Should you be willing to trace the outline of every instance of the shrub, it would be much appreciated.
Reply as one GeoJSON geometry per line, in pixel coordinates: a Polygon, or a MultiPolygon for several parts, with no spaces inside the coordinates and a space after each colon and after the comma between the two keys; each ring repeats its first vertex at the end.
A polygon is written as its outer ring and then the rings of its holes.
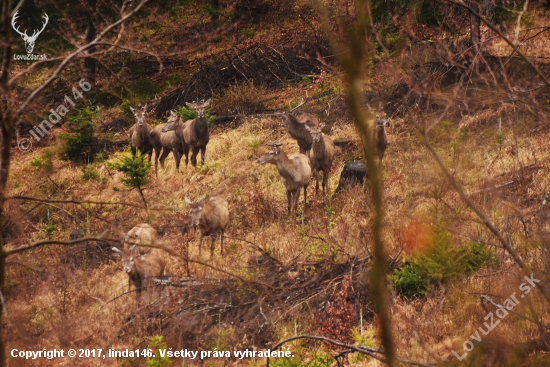
{"type": "Polygon", "coordinates": [[[490,251],[477,242],[473,242],[463,247],[457,247],[451,241],[449,234],[445,231],[440,231],[434,234],[435,241],[431,248],[424,252],[415,252],[403,268],[395,270],[393,275],[390,277],[393,283],[393,287],[400,296],[408,298],[427,294],[429,284],[437,284],[450,281],[466,274],[477,270],[486,265],[494,264],[496,260],[490,251]]]}
{"type": "Polygon", "coordinates": [[[486,265],[492,265],[496,264],[497,259],[488,249],[481,244],[477,242],[473,242],[468,245],[468,249],[467,253],[465,257],[466,262],[465,265],[467,271],[470,272],[476,271],[486,265]]]}
{"type": "Polygon", "coordinates": [[[76,115],[67,117],[68,123],[67,125],[69,133],[63,133],[59,135],[64,141],[62,145],[61,154],[61,159],[66,160],[82,160],[90,162],[93,158],[93,148],[97,140],[95,136],[95,124],[92,119],[99,117],[99,111],[91,106],[89,105],[81,109],[78,109],[76,115]]]}
{"type": "Polygon", "coordinates": [[[428,288],[428,284],[427,280],[419,269],[413,264],[408,264],[400,269],[396,269],[394,273],[390,278],[392,280],[394,288],[399,295],[403,297],[410,298],[415,296],[427,294],[428,288]]]}
{"type": "Polygon", "coordinates": [[[41,168],[49,172],[53,170],[53,164],[52,159],[53,153],[51,150],[47,149],[42,152],[40,158],[36,158],[31,161],[31,166],[41,168]]]}
{"type": "Polygon", "coordinates": [[[331,305],[327,311],[326,318],[321,325],[321,334],[333,339],[348,343],[352,343],[351,334],[352,327],[354,323],[355,311],[348,299],[348,295],[351,283],[349,277],[344,277],[340,290],[335,294],[335,298],[331,305]]]}
{"type": "Polygon", "coordinates": [[[92,180],[99,180],[99,174],[92,165],[88,164],[84,169],[83,171],[82,178],[83,179],[87,181],[92,180]]]}
{"type": "MultiPolygon", "coordinates": [[[[177,111],[177,112],[184,121],[191,120],[196,118],[196,114],[195,110],[191,109],[188,108],[184,106],[180,106],[180,107],[177,111]]],[[[205,115],[208,125],[211,126],[214,122],[214,120],[215,116],[210,114],[209,109],[205,110],[205,115]]]]}
{"type": "Polygon", "coordinates": [[[116,170],[124,174],[124,177],[119,180],[128,187],[137,189],[144,203],[145,207],[148,207],[142,190],[150,181],[148,177],[152,165],[150,161],[146,160],[146,155],[139,154],[134,158],[130,155],[125,155],[117,162],[111,163],[107,163],[108,167],[116,170]]]}
{"type": "Polygon", "coordinates": [[[265,109],[265,104],[267,91],[264,86],[257,86],[252,82],[245,82],[233,85],[227,88],[224,94],[219,99],[214,107],[216,112],[219,114],[223,113],[242,114],[244,115],[261,111],[265,109]]]}
{"type": "Polygon", "coordinates": [[[154,350],[154,358],[147,358],[147,363],[148,367],[165,367],[169,366],[173,363],[168,356],[164,354],[164,357],[161,357],[159,349],[167,350],[168,349],[164,340],[163,336],[159,335],[149,337],[149,344],[154,350]]]}

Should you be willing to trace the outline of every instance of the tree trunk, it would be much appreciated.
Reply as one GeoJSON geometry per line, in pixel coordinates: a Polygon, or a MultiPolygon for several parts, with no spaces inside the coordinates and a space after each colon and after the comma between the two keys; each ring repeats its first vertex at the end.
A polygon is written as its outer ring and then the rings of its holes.
{"type": "MultiPolygon", "coordinates": [[[[94,16],[96,12],[96,0],[86,0],[87,9],[88,13],[88,22],[86,32],[86,42],[89,43],[95,39],[96,35],[96,30],[93,21],[94,16]]],[[[86,78],[89,83],[95,88],[95,73],[96,69],[95,58],[91,57],[86,57],[84,60],[84,66],[86,78]]],[[[88,48],[88,54],[95,52],[95,47],[88,48]]]]}
{"type": "MultiPolygon", "coordinates": [[[[471,13],[470,16],[471,20],[470,24],[471,32],[471,41],[474,48],[476,55],[480,50],[481,39],[480,30],[480,26],[481,22],[478,17],[471,13]]],[[[475,0],[469,2],[470,7],[477,13],[480,13],[478,4],[475,0]]]]}
{"type": "MultiPolygon", "coordinates": [[[[11,0],[3,0],[2,5],[2,13],[4,38],[3,42],[4,46],[2,51],[3,57],[0,78],[0,96],[2,97],[0,103],[0,129],[2,134],[0,144],[0,229],[4,220],[4,206],[6,198],[6,190],[9,173],[11,154],[11,143],[14,133],[15,128],[12,116],[11,87],[8,83],[12,57],[12,27],[9,26],[10,20],[11,0]]],[[[6,355],[4,335],[4,314],[5,302],[4,293],[5,271],[5,252],[2,234],[0,232],[0,367],[6,367],[6,355]]]]}
{"type": "Polygon", "coordinates": [[[345,165],[342,171],[336,193],[338,193],[343,189],[350,186],[364,183],[364,179],[367,175],[367,165],[362,162],[350,162],[345,165]]]}
{"type": "Polygon", "coordinates": [[[210,0],[210,7],[209,11],[211,16],[211,19],[210,24],[213,29],[217,27],[217,25],[219,18],[219,8],[220,8],[219,4],[219,0],[210,0]]]}

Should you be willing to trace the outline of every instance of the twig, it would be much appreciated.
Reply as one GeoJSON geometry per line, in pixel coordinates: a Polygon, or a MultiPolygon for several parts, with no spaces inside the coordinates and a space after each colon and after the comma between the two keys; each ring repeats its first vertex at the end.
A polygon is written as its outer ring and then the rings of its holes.
{"type": "MultiPolygon", "coordinates": [[[[302,334],[285,339],[277,344],[270,349],[276,350],[285,344],[291,341],[301,339],[305,339],[318,340],[322,341],[360,353],[368,355],[384,363],[387,363],[385,359],[379,356],[378,354],[386,354],[379,349],[377,349],[360,345],[359,346],[351,345],[334,340],[327,337],[321,336],[302,334]]],[[[427,363],[410,360],[397,357],[398,360],[404,363],[416,366],[429,367],[435,366],[435,363],[427,363]]],[[[267,360],[266,367],[270,367],[270,359],[268,356],[267,360]]]]}

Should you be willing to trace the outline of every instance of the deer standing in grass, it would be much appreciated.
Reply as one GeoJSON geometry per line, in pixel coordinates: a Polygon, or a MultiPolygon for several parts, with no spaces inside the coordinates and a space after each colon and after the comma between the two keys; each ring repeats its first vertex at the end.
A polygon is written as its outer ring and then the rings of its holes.
{"type": "MultiPolygon", "coordinates": [[[[388,144],[387,136],[385,128],[390,126],[389,118],[387,116],[383,111],[381,114],[377,114],[374,126],[372,133],[372,140],[375,153],[379,159],[379,166],[380,166],[386,149],[388,144]]],[[[363,146],[366,146],[365,142],[365,138],[366,137],[362,136],[362,140],[363,146]]]]}
{"type": "Polygon", "coordinates": [[[223,238],[226,227],[229,221],[228,202],[221,197],[217,196],[208,196],[200,199],[193,203],[189,198],[185,197],[185,201],[191,206],[191,221],[193,226],[199,229],[199,256],[200,258],[202,245],[203,237],[208,236],[212,236],[211,253],[211,257],[213,256],[215,243],[217,235],[221,234],[221,255],[223,255],[223,238]]]}
{"type": "Polygon", "coordinates": [[[150,135],[153,129],[150,125],[145,122],[145,118],[147,105],[145,105],[141,108],[135,109],[130,106],[130,109],[136,118],[136,123],[130,128],[129,132],[132,155],[135,159],[137,149],[143,154],[149,154],[149,161],[151,161],[152,154],[153,148],[150,135]]]}
{"type": "MultiPolygon", "coordinates": [[[[184,140],[187,145],[184,149],[184,153],[186,156],[186,166],[187,164],[187,158],[190,147],[192,151],[191,162],[195,167],[197,163],[197,156],[200,149],[201,155],[201,162],[204,163],[206,147],[209,141],[209,134],[207,121],[205,115],[205,108],[210,105],[211,99],[209,99],[205,102],[196,102],[190,103],[186,102],[186,105],[190,108],[195,110],[196,114],[196,118],[193,120],[188,120],[183,125],[183,134],[184,140]]],[[[175,130],[178,126],[178,124],[175,120],[174,122],[167,124],[162,128],[162,132],[166,132],[171,130],[175,130]]]]}
{"type": "Polygon", "coordinates": [[[141,293],[144,288],[147,295],[146,303],[150,301],[151,289],[154,285],[154,277],[159,277],[163,275],[165,263],[158,250],[154,249],[143,255],[138,255],[139,250],[136,249],[137,244],[135,244],[128,248],[125,247],[121,250],[116,247],[111,248],[114,252],[121,256],[124,270],[128,275],[129,279],[129,287],[132,283],[136,291],[136,298],[139,304],[141,301],[141,293]]]}
{"type": "Polygon", "coordinates": [[[265,144],[270,147],[270,150],[257,160],[257,163],[262,164],[270,163],[275,165],[279,173],[283,180],[287,195],[288,211],[288,215],[295,215],[299,199],[300,189],[304,188],[304,214],[307,201],[307,187],[309,183],[312,171],[310,159],[305,155],[301,153],[292,154],[289,156],[281,149],[282,143],[278,142],[272,142],[265,144]]]}
{"type": "Polygon", "coordinates": [[[155,151],[155,171],[158,177],[158,168],[159,154],[160,158],[161,167],[164,168],[164,161],[171,151],[173,154],[176,165],[176,169],[179,173],[180,160],[185,153],[186,159],[186,166],[188,161],[188,153],[189,149],[183,137],[183,125],[180,117],[171,110],[171,115],[167,122],[167,123],[156,126],[152,131],[150,135],[154,151],[155,151]],[[165,126],[173,126],[173,128],[164,132],[165,126]],[[161,149],[162,151],[162,155],[160,155],[161,149]]]}
{"type": "Polygon", "coordinates": [[[335,153],[335,146],[332,140],[326,136],[321,131],[324,126],[323,124],[315,128],[310,128],[309,126],[305,126],[306,130],[311,134],[313,142],[312,147],[312,152],[310,156],[313,171],[316,181],[316,195],[318,194],[319,186],[319,171],[323,171],[323,181],[322,183],[323,195],[325,195],[328,183],[328,179],[335,153]]]}

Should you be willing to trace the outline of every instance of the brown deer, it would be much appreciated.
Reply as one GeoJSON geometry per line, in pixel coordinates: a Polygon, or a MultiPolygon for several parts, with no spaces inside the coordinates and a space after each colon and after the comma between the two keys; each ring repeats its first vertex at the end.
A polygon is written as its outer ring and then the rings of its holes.
{"type": "Polygon", "coordinates": [[[304,127],[310,132],[313,141],[312,148],[312,152],[310,156],[313,171],[316,181],[316,194],[318,194],[319,184],[319,171],[323,171],[323,181],[322,183],[323,195],[325,195],[328,183],[328,179],[335,153],[335,145],[331,139],[323,134],[321,130],[324,126],[322,123],[319,127],[313,128],[306,126],[304,127]]]}
{"type": "Polygon", "coordinates": [[[256,161],[260,164],[270,163],[275,165],[279,173],[283,180],[287,195],[288,211],[289,215],[295,214],[299,199],[300,189],[304,188],[304,213],[307,200],[307,187],[309,183],[311,175],[311,166],[310,159],[305,155],[301,153],[292,154],[288,157],[281,148],[282,143],[278,142],[271,142],[266,144],[271,149],[256,161]]]}
{"type": "Polygon", "coordinates": [[[223,238],[226,227],[229,221],[228,202],[221,197],[217,196],[208,196],[200,199],[193,203],[189,198],[185,197],[185,201],[191,206],[191,222],[193,226],[199,229],[199,256],[200,258],[203,237],[208,236],[212,236],[211,253],[211,257],[213,256],[216,237],[221,233],[221,255],[223,255],[223,238]]]}
{"type": "Polygon", "coordinates": [[[186,156],[186,166],[188,159],[188,151],[189,149],[184,139],[181,118],[172,111],[171,110],[171,115],[166,124],[162,124],[155,127],[150,134],[153,147],[155,154],[155,171],[158,177],[158,167],[159,155],[160,159],[161,167],[164,168],[164,161],[171,151],[172,151],[176,165],[176,169],[179,173],[179,168],[181,159],[184,153],[186,156]],[[175,128],[165,132],[163,130],[166,126],[174,123],[175,128]],[[160,155],[161,149],[162,151],[162,155],[160,155]]]}
{"type": "Polygon", "coordinates": [[[116,247],[111,248],[113,251],[121,256],[124,270],[128,275],[129,279],[129,288],[133,284],[136,291],[136,298],[139,304],[141,301],[141,293],[144,288],[148,296],[147,297],[146,302],[150,302],[151,289],[154,285],[154,277],[159,277],[163,275],[165,263],[158,250],[154,249],[143,255],[136,254],[136,245],[132,245],[131,247],[120,250],[116,247]]]}
{"type": "Polygon", "coordinates": [[[147,104],[140,109],[139,107],[137,110],[131,107],[130,109],[136,118],[136,124],[133,125],[128,132],[130,137],[132,155],[135,159],[137,149],[143,154],[149,154],[149,161],[151,161],[152,154],[153,148],[150,135],[153,129],[150,125],[145,122],[147,104]]]}
{"type": "MultiPolygon", "coordinates": [[[[196,102],[190,103],[186,102],[186,105],[190,108],[195,110],[196,114],[196,119],[186,121],[183,125],[183,134],[184,140],[187,145],[184,149],[184,153],[186,156],[186,166],[187,164],[187,158],[190,147],[192,151],[191,162],[195,167],[197,163],[197,155],[200,149],[201,155],[201,162],[204,163],[206,147],[209,141],[209,134],[207,121],[204,112],[205,108],[210,105],[211,99],[209,99],[205,102],[196,102]]],[[[161,132],[166,132],[171,130],[175,130],[179,124],[175,121],[165,125],[161,132]]]]}
{"type": "MultiPolygon", "coordinates": [[[[379,159],[379,166],[380,166],[386,149],[388,144],[385,128],[390,126],[389,118],[387,116],[384,112],[376,115],[376,118],[372,133],[372,139],[373,145],[375,152],[379,159]]],[[[364,136],[362,136],[362,142],[364,146],[366,141],[364,136]]]]}

